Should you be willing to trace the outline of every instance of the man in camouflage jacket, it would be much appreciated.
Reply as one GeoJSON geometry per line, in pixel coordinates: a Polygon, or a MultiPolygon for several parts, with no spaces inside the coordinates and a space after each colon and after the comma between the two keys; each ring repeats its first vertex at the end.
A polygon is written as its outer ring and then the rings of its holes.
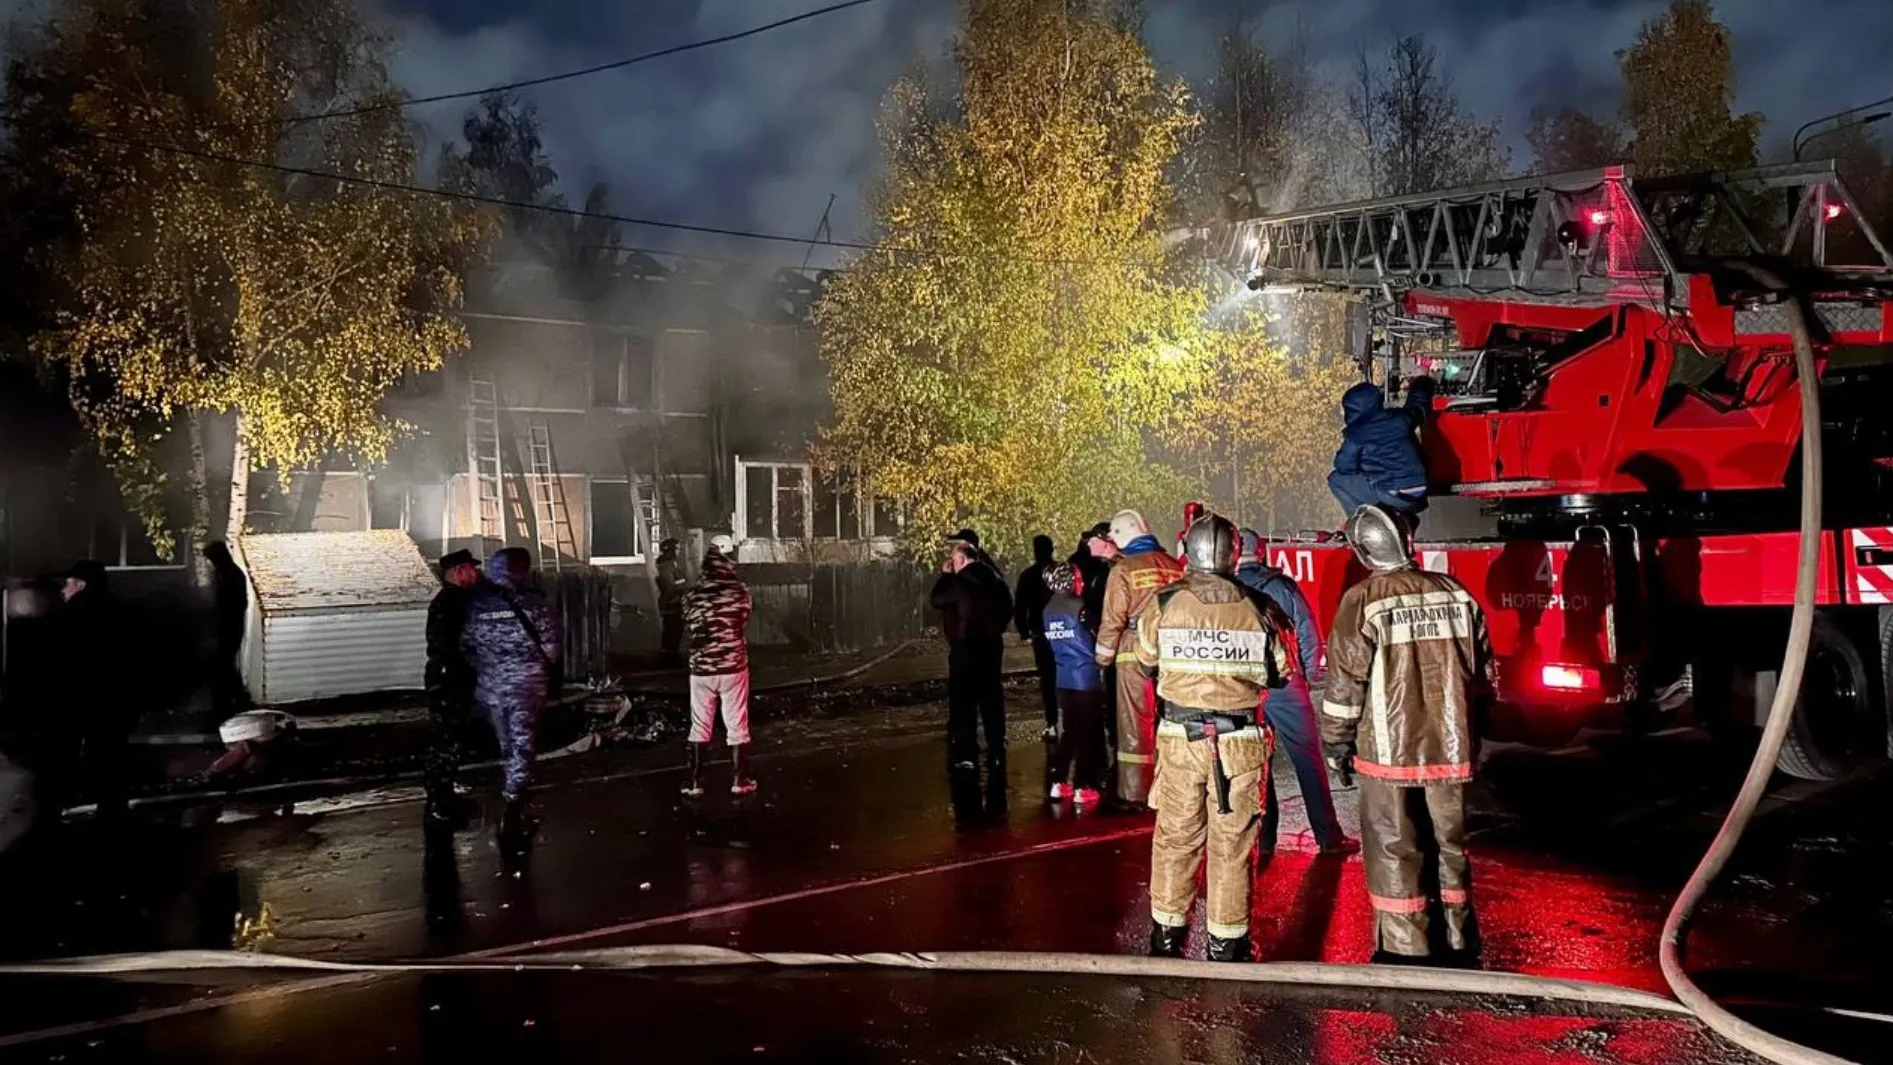
{"type": "Polygon", "coordinates": [[[747,769],[746,748],[750,740],[749,721],[750,678],[746,628],[752,612],[752,598],[737,574],[735,565],[722,550],[713,546],[704,557],[699,580],[683,597],[683,620],[687,632],[691,724],[688,740],[689,776],[682,793],[691,798],[702,796],[701,769],[720,710],[733,760],[732,794],[746,795],[757,788],[747,769]]]}

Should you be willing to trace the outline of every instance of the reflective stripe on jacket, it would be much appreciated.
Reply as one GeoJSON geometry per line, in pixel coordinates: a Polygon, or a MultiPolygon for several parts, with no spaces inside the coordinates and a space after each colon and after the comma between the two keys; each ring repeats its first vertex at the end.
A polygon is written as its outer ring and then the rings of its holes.
{"type": "Polygon", "coordinates": [[[1120,655],[1134,655],[1137,641],[1136,628],[1138,619],[1145,613],[1157,592],[1181,579],[1183,570],[1177,560],[1162,551],[1153,538],[1145,536],[1134,542],[1112,566],[1107,582],[1096,642],[1099,664],[1108,666],[1120,655]]]}
{"type": "Polygon", "coordinates": [[[1139,620],[1136,655],[1140,664],[1157,670],[1156,692],[1165,703],[1175,707],[1257,715],[1264,690],[1285,684],[1294,669],[1285,641],[1278,636],[1285,617],[1229,578],[1191,572],[1178,587],[1156,595],[1139,620]]]}
{"type": "Polygon", "coordinates": [[[1361,775],[1407,786],[1470,780],[1474,771],[1477,715],[1489,692],[1492,655],[1484,613],[1466,589],[1450,576],[1411,568],[1372,575],[1343,595],[1328,642],[1328,668],[1320,719],[1323,736],[1328,743],[1356,743],[1355,768],[1361,775]]]}

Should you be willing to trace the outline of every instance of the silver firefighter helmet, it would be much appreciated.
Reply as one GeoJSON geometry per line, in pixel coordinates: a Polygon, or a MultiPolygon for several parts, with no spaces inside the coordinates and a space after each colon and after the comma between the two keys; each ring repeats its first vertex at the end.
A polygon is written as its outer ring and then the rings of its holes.
{"type": "Polygon", "coordinates": [[[1347,520],[1345,534],[1351,548],[1363,564],[1375,571],[1386,572],[1408,568],[1413,565],[1410,534],[1404,521],[1380,506],[1369,504],[1359,508],[1347,520]]]}
{"type": "Polygon", "coordinates": [[[1231,575],[1237,567],[1241,544],[1240,532],[1234,523],[1218,514],[1205,513],[1191,525],[1185,536],[1184,553],[1187,568],[1192,572],[1231,575]]]}

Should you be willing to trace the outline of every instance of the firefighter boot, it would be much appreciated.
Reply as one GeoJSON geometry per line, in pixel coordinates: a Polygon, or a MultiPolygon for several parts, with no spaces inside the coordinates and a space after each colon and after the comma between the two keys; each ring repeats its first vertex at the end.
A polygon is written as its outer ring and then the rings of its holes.
{"type": "Polygon", "coordinates": [[[687,756],[687,777],[680,793],[687,798],[699,798],[704,794],[701,781],[703,759],[709,743],[688,742],[686,746],[687,756]]]}
{"type": "Polygon", "coordinates": [[[731,794],[740,796],[751,794],[757,790],[757,783],[748,771],[747,744],[738,744],[731,747],[733,768],[731,789],[731,794]]]}
{"type": "Polygon", "coordinates": [[[1171,927],[1153,921],[1149,937],[1148,954],[1152,957],[1163,957],[1178,958],[1182,957],[1188,930],[1187,926],[1171,927]]]}
{"type": "Polygon", "coordinates": [[[1247,935],[1226,939],[1211,935],[1208,939],[1207,952],[1208,960],[1214,962],[1247,962],[1251,960],[1251,942],[1247,935]]]}

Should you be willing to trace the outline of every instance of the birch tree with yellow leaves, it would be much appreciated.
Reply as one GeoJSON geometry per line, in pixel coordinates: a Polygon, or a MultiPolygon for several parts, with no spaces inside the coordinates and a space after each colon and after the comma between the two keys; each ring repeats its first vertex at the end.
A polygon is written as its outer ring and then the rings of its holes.
{"type": "Polygon", "coordinates": [[[910,539],[923,548],[961,524],[970,524],[1001,554],[1018,558],[1031,534],[1048,530],[1064,541],[1123,506],[1172,509],[1189,489],[1183,478],[1149,456],[1149,439],[1201,357],[1202,291],[1168,254],[1156,227],[1170,195],[1165,172],[1194,118],[1185,88],[1160,78],[1121,4],[1080,0],[968,0],[954,50],[957,93],[909,77],[892,90],[883,115],[883,174],[871,200],[877,249],[862,255],[831,283],[816,316],[830,370],[835,412],[816,449],[823,465],[861,477],[875,495],[906,504],[910,539]]]}
{"type": "MultiPolygon", "coordinates": [[[[1252,305],[1205,336],[1205,371],[1191,376],[1161,434],[1165,442],[1179,454],[1193,456],[1209,489],[1211,507],[1268,533],[1294,527],[1322,527],[1339,516],[1325,483],[1340,436],[1339,396],[1359,379],[1359,372],[1339,343],[1299,345],[1299,352],[1270,334],[1271,314],[1252,305]]],[[[1319,320],[1322,316],[1304,313],[1298,319],[1319,320]]]]}
{"type": "Polygon", "coordinates": [[[230,528],[240,530],[251,465],[295,467],[332,452],[378,459],[399,429],[379,411],[384,394],[406,374],[433,368],[467,339],[457,319],[463,263],[487,232],[488,221],[449,201],[268,168],[265,164],[392,183],[414,182],[417,149],[385,67],[388,42],[368,28],[349,0],[200,0],[158,6],[139,0],[61,0],[14,45],[6,79],[8,198],[34,203],[49,230],[40,255],[32,353],[66,382],[72,403],[162,551],[171,552],[165,510],[183,504],[193,547],[215,539],[205,451],[209,419],[235,416],[230,528]],[[185,453],[185,491],[175,492],[170,458],[185,453]],[[345,111],[311,122],[298,116],[345,111]]]}

